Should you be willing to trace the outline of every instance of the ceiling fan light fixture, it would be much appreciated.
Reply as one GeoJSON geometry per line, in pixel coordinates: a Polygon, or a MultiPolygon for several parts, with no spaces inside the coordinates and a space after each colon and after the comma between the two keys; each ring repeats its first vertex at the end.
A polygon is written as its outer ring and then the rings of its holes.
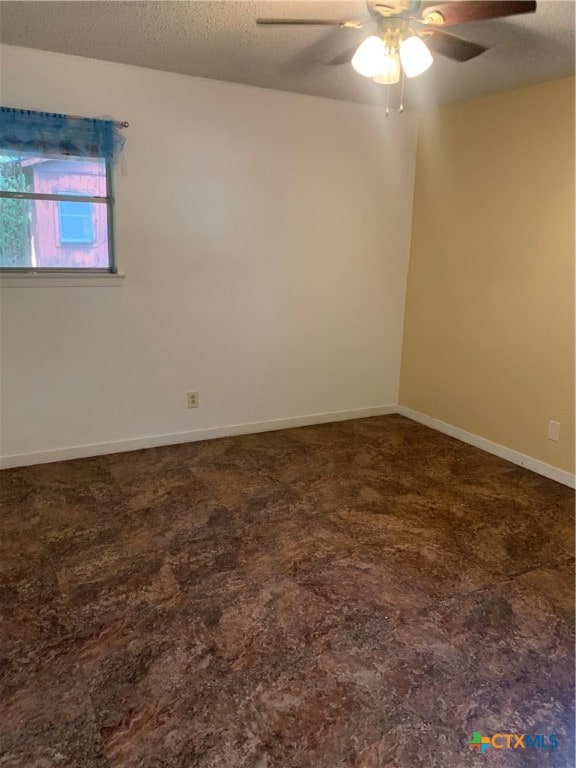
{"type": "Polygon", "coordinates": [[[400,42],[400,57],[403,69],[408,78],[413,78],[422,74],[430,67],[433,62],[433,58],[426,44],[418,37],[414,35],[405,39],[400,42]]]}
{"type": "Polygon", "coordinates": [[[401,73],[400,58],[398,53],[388,53],[385,57],[385,65],[383,69],[371,79],[375,82],[384,85],[391,85],[399,82],[401,73]]]}
{"type": "Polygon", "coordinates": [[[362,42],[356,51],[351,61],[352,65],[356,72],[363,76],[372,78],[382,71],[386,68],[386,48],[384,43],[378,36],[372,35],[362,42]]]}

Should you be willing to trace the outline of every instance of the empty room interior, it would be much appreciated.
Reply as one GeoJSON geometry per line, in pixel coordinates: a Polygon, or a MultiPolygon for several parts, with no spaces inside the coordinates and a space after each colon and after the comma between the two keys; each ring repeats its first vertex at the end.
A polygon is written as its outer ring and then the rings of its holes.
{"type": "Polygon", "coordinates": [[[0,767],[14,768],[569,768],[574,765],[574,654],[575,4],[569,1],[406,0],[206,2],[0,1],[0,767]]]}

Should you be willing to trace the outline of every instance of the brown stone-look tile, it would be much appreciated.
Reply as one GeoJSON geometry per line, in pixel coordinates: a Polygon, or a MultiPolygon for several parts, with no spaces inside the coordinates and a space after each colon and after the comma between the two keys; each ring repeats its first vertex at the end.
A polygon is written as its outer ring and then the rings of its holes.
{"type": "Polygon", "coordinates": [[[540,768],[573,765],[573,491],[396,415],[4,471],[0,477],[0,493],[6,512],[1,521],[0,607],[2,611],[0,766],[14,768],[461,768],[484,765],[540,768]],[[559,733],[559,750],[494,750],[480,758],[467,744],[474,732],[559,733]]]}
{"type": "Polygon", "coordinates": [[[51,657],[44,659],[42,664],[29,673],[17,689],[2,697],[0,705],[0,764],[12,768],[51,768],[56,765],[65,768],[108,768],[96,728],[92,703],[88,694],[87,686],[73,655],[68,654],[57,658],[51,657]]]}

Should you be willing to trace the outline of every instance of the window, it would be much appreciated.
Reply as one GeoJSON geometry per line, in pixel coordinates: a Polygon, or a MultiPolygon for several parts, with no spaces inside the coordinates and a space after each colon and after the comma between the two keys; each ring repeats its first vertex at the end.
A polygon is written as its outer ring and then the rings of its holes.
{"type": "Polygon", "coordinates": [[[57,202],[58,210],[60,241],[61,244],[94,244],[94,228],[92,204],[87,202],[77,203],[65,201],[57,202]]]}
{"type": "Polygon", "coordinates": [[[114,271],[109,233],[110,219],[109,171],[105,159],[6,152],[0,155],[0,268],[15,270],[83,270],[114,271]]]}
{"type": "Polygon", "coordinates": [[[111,236],[112,211],[111,176],[112,160],[124,141],[118,134],[118,124],[106,121],[0,108],[0,270],[16,272],[115,272],[111,236]]]}

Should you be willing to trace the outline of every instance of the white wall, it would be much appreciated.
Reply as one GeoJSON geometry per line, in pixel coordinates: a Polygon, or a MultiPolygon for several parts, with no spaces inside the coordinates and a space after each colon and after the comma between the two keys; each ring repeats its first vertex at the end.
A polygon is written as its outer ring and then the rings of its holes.
{"type": "Polygon", "coordinates": [[[122,167],[116,173],[116,252],[125,280],[121,287],[1,287],[2,448],[5,466],[193,438],[192,431],[358,409],[376,409],[397,402],[405,282],[409,245],[417,117],[407,114],[385,120],[381,109],[230,84],[50,53],[5,46],[1,50],[1,99],[3,105],[83,115],[109,116],[130,122],[122,167]],[[200,391],[200,409],[186,409],[186,390],[200,391]]]}

